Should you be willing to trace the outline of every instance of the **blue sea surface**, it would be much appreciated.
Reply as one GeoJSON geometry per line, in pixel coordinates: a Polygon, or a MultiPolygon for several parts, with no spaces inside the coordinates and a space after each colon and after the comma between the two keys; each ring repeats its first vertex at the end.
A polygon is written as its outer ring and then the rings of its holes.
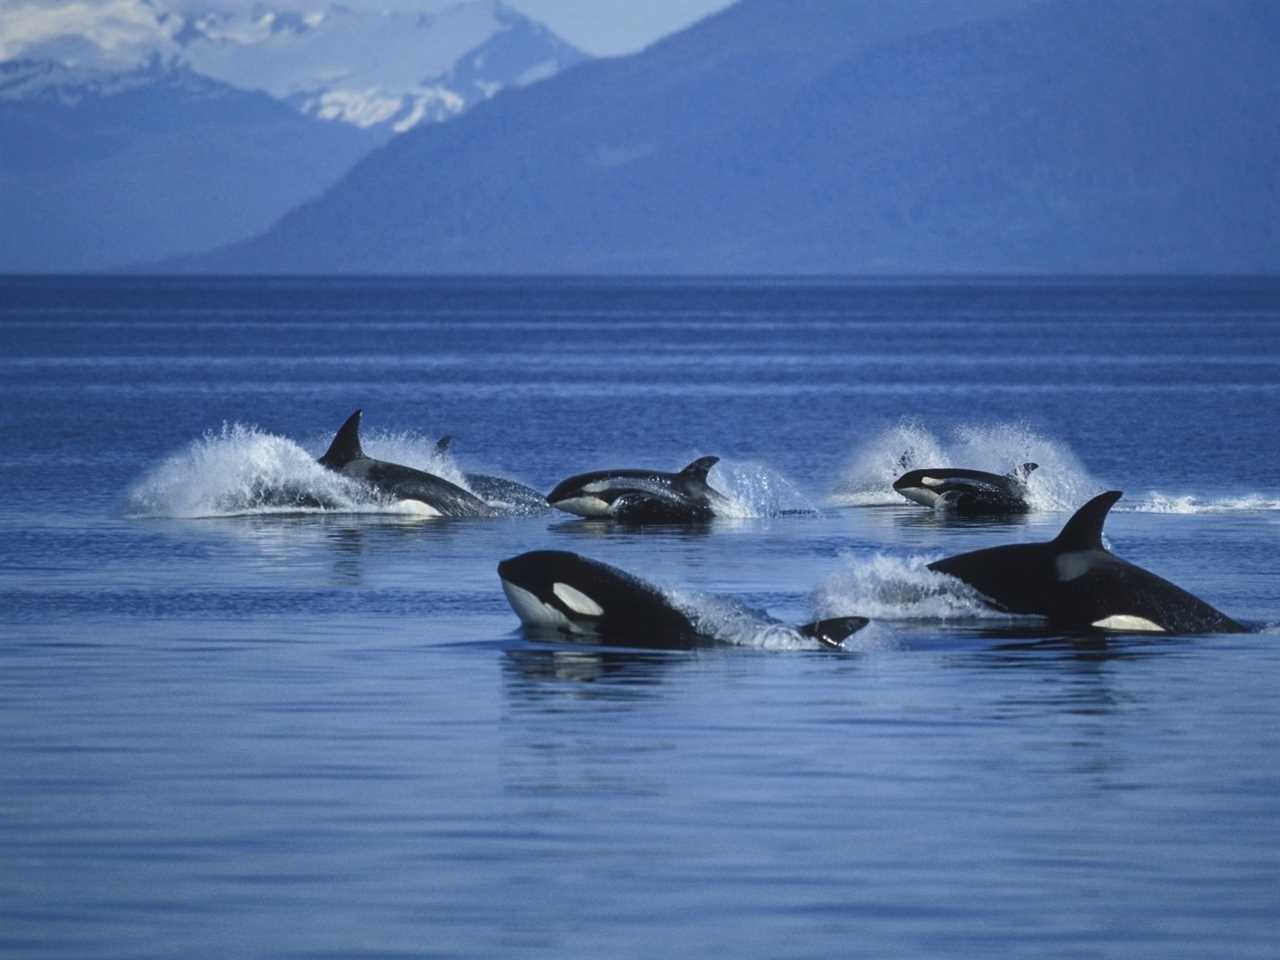
{"type": "Polygon", "coordinates": [[[172,278],[0,278],[0,955],[17,958],[405,958],[737,956],[748,957],[1274,958],[1280,927],[1280,280],[1251,278],[935,281],[178,279],[172,278]],[[612,465],[676,469],[706,453],[723,458],[710,477],[740,508],[707,526],[616,529],[558,514],[478,520],[427,519],[356,496],[327,511],[282,512],[263,491],[334,483],[313,461],[353,409],[363,408],[366,452],[461,479],[464,471],[506,475],[545,491],[570,474],[612,465]],[[1070,637],[992,612],[924,568],[931,559],[998,543],[1049,539],[1086,498],[1109,488],[1126,492],[1105,528],[1111,548],[1256,628],[1246,635],[1070,637]],[[497,582],[497,561],[533,548],[570,549],[639,574],[714,617],[724,596],[792,623],[842,613],[872,617],[846,653],[829,653],[726,618],[717,645],[694,651],[643,651],[525,637],[497,582]],[[889,486],[905,464],[1005,470],[1035,460],[1030,515],[982,522],[947,519],[901,499],[889,486]]]}

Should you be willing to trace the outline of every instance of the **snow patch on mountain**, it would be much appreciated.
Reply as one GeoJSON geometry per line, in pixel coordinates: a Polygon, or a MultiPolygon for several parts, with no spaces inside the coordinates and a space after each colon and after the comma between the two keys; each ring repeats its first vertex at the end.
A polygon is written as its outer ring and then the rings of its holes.
{"type": "Polygon", "coordinates": [[[155,60],[178,63],[202,75],[241,89],[262,91],[310,116],[400,133],[421,122],[445,120],[506,87],[524,85],[549,76],[585,58],[583,54],[539,25],[496,0],[428,0],[408,9],[355,9],[327,0],[277,0],[267,3],[245,0],[67,0],[53,4],[22,0],[0,8],[0,61],[46,60],[67,69],[131,71],[155,60]]]}

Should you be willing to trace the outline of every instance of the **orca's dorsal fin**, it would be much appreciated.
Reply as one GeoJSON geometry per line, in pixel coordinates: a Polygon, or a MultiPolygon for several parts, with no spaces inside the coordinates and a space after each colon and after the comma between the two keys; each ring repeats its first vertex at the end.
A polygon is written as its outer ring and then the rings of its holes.
{"type": "Polygon", "coordinates": [[[705,456],[694,461],[680,471],[680,476],[698,480],[706,484],[709,470],[718,463],[720,458],[715,456],[705,456]]]}
{"type": "Polygon", "coordinates": [[[439,438],[435,446],[435,452],[437,456],[442,456],[446,454],[453,439],[452,435],[445,435],[439,438]]]}
{"type": "Polygon", "coordinates": [[[1053,543],[1064,551],[1103,549],[1102,538],[1103,527],[1108,513],[1112,507],[1122,496],[1122,491],[1108,491],[1093,498],[1080,508],[1068,521],[1053,543]]]}
{"type": "Polygon", "coordinates": [[[356,409],[339,429],[325,454],[318,461],[321,465],[337,470],[354,460],[364,458],[359,438],[359,430],[362,413],[362,409],[356,409]]]}
{"type": "Polygon", "coordinates": [[[843,649],[843,641],[869,623],[867,618],[854,616],[825,619],[803,625],[797,628],[802,635],[816,639],[829,649],[843,649]]]}

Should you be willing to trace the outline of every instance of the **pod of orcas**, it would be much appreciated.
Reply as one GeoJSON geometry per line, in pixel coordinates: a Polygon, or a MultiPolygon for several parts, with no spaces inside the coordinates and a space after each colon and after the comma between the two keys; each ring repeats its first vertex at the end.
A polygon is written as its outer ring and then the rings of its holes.
{"type": "MultiPolygon", "coordinates": [[[[1111,553],[1102,542],[1103,523],[1122,492],[1109,490],[1081,506],[1052,541],[991,547],[938,560],[928,569],[963,582],[998,611],[1044,617],[1057,630],[1183,633],[1244,632],[1246,627],[1178,586],[1111,553]]],[[[707,521],[731,501],[707,482],[717,457],[701,457],[677,472],[630,468],[593,471],[566,478],[544,498],[535,490],[505,478],[465,473],[469,490],[420,469],[367,457],[359,441],[362,410],[356,410],[338,431],[319,463],[395,502],[412,502],[428,515],[447,517],[490,517],[506,513],[543,511],[548,505],[583,517],[629,523],[681,523],[707,521]]],[[[498,573],[505,595],[524,626],[532,631],[643,647],[688,648],[717,642],[653,585],[612,566],[566,551],[536,550],[499,562],[498,573]]],[[[1014,513],[1027,511],[1027,480],[1038,465],[1029,462],[1007,475],[949,468],[914,469],[900,476],[893,488],[909,499],[930,507],[965,513],[1014,513]]],[[[869,621],[860,617],[841,617],[790,628],[826,648],[838,649],[869,621]]],[[[452,438],[444,436],[436,446],[439,453],[447,451],[452,438]]]]}

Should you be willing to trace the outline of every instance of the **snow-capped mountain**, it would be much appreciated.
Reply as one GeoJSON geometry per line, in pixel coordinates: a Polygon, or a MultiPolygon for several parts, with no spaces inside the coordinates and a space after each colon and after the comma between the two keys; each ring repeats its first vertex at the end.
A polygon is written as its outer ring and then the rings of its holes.
{"type": "Polygon", "coordinates": [[[447,118],[506,87],[525,85],[555,72],[584,56],[541,27],[493,0],[422,0],[400,10],[356,10],[322,0],[0,0],[0,272],[112,269],[161,260],[241,239],[266,229],[284,213],[322,193],[371,150],[418,124],[447,118]]]}
{"type": "Polygon", "coordinates": [[[47,61],[67,68],[130,72],[156,58],[240,89],[262,91],[310,116],[390,133],[404,132],[421,122],[447,119],[504,88],[523,85],[551,75],[585,58],[583,54],[538,24],[495,0],[427,0],[397,9],[356,9],[326,0],[98,0],[69,0],[55,5],[17,5],[0,9],[0,61],[18,58],[47,61]]]}

